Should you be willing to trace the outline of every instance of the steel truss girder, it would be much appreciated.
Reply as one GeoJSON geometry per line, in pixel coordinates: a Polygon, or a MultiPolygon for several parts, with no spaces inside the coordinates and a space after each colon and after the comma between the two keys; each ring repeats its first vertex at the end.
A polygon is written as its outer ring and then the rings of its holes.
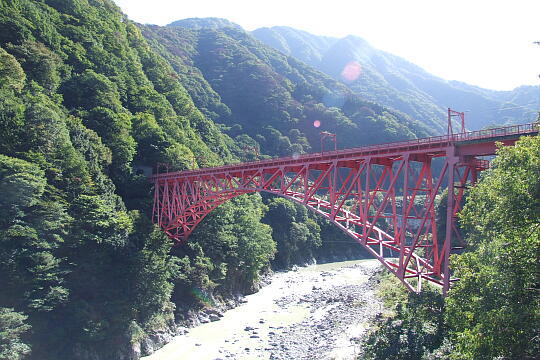
{"type": "Polygon", "coordinates": [[[242,194],[265,191],[291,200],[303,205],[332,222],[361,245],[399,278],[410,290],[420,291],[424,280],[441,285],[446,293],[451,283],[448,259],[452,246],[452,239],[460,236],[454,222],[467,181],[476,181],[477,171],[483,169],[473,157],[466,161],[455,156],[455,149],[450,146],[439,150],[405,152],[398,155],[356,156],[328,161],[314,161],[292,165],[269,165],[255,169],[224,171],[220,173],[185,175],[155,179],[154,210],[154,221],[177,243],[184,243],[197,225],[214,209],[225,201],[242,194]],[[442,238],[437,232],[436,201],[447,184],[454,184],[449,186],[445,234],[442,238]]]}
{"type": "Polygon", "coordinates": [[[513,145],[521,136],[538,134],[538,123],[532,123],[393,143],[373,145],[357,148],[268,160],[174,173],[158,174],[151,177],[154,184],[153,220],[178,244],[185,242],[195,227],[214,209],[225,201],[245,193],[265,191],[290,199],[304,205],[333,223],[363,246],[389,269],[411,290],[420,291],[423,282],[427,281],[442,285],[444,294],[449,290],[451,282],[448,258],[455,245],[464,246],[456,224],[456,219],[466,187],[475,183],[479,172],[489,166],[488,161],[475,159],[475,156],[495,155],[498,144],[513,145]],[[437,196],[448,187],[444,235],[438,233],[435,209],[437,196]]]}

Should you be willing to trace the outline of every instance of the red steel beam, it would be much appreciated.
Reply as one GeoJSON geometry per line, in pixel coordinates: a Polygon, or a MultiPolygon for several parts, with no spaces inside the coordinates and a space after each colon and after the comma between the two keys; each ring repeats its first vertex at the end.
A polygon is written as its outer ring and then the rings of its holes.
{"type": "Polygon", "coordinates": [[[508,127],[336,151],[223,166],[219,167],[153,175],[151,179],[155,185],[153,220],[177,243],[184,243],[196,227],[211,211],[229,199],[247,193],[266,191],[302,204],[332,222],[366,249],[401,280],[409,290],[420,291],[423,282],[428,281],[441,285],[445,294],[449,289],[452,281],[448,261],[454,242],[461,240],[455,221],[465,189],[476,182],[478,172],[488,167],[486,161],[474,157],[495,153],[496,142],[512,145],[520,136],[538,134],[538,123],[508,127]],[[443,238],[437,233],[436,214],[436,203],[444,188],[448,188],[446,227],[443,238]],[[439,165],[433,166],[435,160],[439,165]]]}

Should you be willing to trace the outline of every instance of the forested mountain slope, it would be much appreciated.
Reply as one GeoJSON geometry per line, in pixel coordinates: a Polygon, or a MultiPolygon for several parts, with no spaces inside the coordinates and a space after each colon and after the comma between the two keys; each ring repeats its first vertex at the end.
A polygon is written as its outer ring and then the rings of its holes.
{"type": "Polygon", "coordinates": [[[333,79],[262,44],[240,29],[229,28],[225,30],[143,27],[133,23],[109,0],[8,0],[0,3],[0,220],[0,335],[0,359],[133,359],[151,350],[147,336],[157,331],[175,332],[174,321],[182,321],[187,312],[205,306],[205,302],[252,291],[274,257],[274,265],[284,267],[307,261],[316,255],[359,254],[350,244],[330,245],[324,241],[340,236],[336,229],[288,201],[255,195],[239,197],[219,207],[199,227],[187,245],[172,248],[169,240],[151,224],[151,185],[142,171],[164,162],[172,169],[212,166],[256,157],[245,146],[259,147],[268,157],[317,150],[320,129],[338,132],[340,147],[425,136],[434,131],[404,114],[364,100],[333,79]],[[316,119],[323,123],[319,129],[312,126],[316,119]]]}
{"type": "Polygon", "coordinates": [[[398,140],[433,134],[433,129],[398,112],[364,100],[342,84],[300,62],[262,44],[243,30],[229,26],[216,29],[212,21],[202,19],[200,24],[193,30],[193,21],[189,21],[189,27],[179,26],[183,22],[175,22],[175,26],[162,27],[152,26],[142,26],[144,36],[148,39],[152,47],[172,64],[180,80],[192,97],[196,105],[215,122],[224,125],[223,129],[240,145],[260,148],[263,153],[274,155],[288,155],[318,150],[319,131],[330,131],[338,134],[338,147],[352,147],[375,142],[398,140]],[[313,125],[315,120],[320,120],[320,128],[313,125]]]}
{"type": "Polygon", "coordinates": [[[365,98],[399,110],[414,118],[437,127],[436,123],[432,123],[433,119],[443,118],[447,107],[466,112],[467,124],[470,129],[478,129],[490,126],[532,122],[536,119],[537,112],[540,107],[540,86],[523,86],[510,91],[493,91],[455,81],[447,81],[432,75],[415,65],[399,57],[374,48],[361,38],[354,36],[349,36],[339,39],[313,35],[303,31],[281,26],[269,28],[260,28],[251,33],[263,42],[320,70],[345,83],[355,92],[365,98]],[[359,64],[361,69],[360,77],[354,79],[347,77],[343,70],[352,62],[359,64]]]}
{"type": "MultiPolygon", "coordinates": [[[[172,248],[169,239],[151,223],[152,189],[144,172],[162,162],[174,171],[319,150],[319,131],[336,132],[340,148],[433,135],[443,128],[444,117],[419,121],[403,112],[366,100],[341,82],[258,41],[242,29],[222,19],[180,21],[170,27],[144,26],[131,22],[111,0],[5,0],[0,3],[0,335],[0,359],[134,359],[153,350],[151,334],[175,334],[175,322],[188,322],[195,311],[255,290],[260,276],[272,266],[282,268],[323,258],[359,255],[357,243],[354,248],[343,234],[302,207],[282,199],[257,194],[235,198],[213,211],[191,236],[189,243],[172,248]]],[[[310,58],[316,62],[323,49],[338,43],[332,39],[305,35],[310,42],[310,58]]],[[[535,102],[526,87],[506,99],[515,102],[535,102]]]]}
{"type": "MultiPolygon", "coordinates": [[[[179,261],[169,255],[170,242],[150,224],[151,194],[147,179],[133,170],[138,166],[152,166],[159,162],[166,162],[177,168],[191,167],[196,160],[194,154],[204,156],[204,164],[217,165],[232,160],[230,139],[196,108],[186,91],[171,74],[174,70],[165,60],[151,50],[136,26],[110,1],[13,1],[3,1],[0,7],[0,219],[0,332],[11,336],[0,341],[0,353],[3,359],[17,359],[30,351],[33,359],[122,358],[131,349],[135,352],[146,331],[164,326],[172,320],[174,305],[170,302],[179,261]]],[[[271,241],[268,228],[265,237],[271,241]]]]}

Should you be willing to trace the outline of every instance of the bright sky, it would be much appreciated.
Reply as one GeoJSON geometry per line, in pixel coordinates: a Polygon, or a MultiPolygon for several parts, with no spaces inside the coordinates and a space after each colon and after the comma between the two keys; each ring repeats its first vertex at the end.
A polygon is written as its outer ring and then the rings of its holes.
{"type": "Polygon", "coordinates": [[[164,25],[176,20],[194,17],[221,17],[237,23],[247,30],[253,30],[260,27],[289,26],[318,35],[341,37],[351,34],[362,37],[375,47],[404,58],[437,76],[450,80],[458,80],[490,89],[509,90],[521,85],[540,85],[540,46],[533,43],[540,40],[540,1],[536,0],[329,0],[324,2],[315,0],[186,0],[114,0],[131,19],[140,23],[164,25]]]}

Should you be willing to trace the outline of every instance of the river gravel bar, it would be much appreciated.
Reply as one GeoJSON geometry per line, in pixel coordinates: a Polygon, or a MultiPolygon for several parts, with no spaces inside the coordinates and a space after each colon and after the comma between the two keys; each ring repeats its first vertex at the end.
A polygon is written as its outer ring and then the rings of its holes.
{"type": "Polygon", "coordinates": [[[290,271],[277,273],[273,275],[270,283],[258,292],[245,298],[246,302],[235,308],[225,312],[219,320],[200,325],[191,329],[143,360],[184,360],[271,359],[280,360],[303,359],[355,359],[361,352],[361,341],[366,332],[368,324],[374,316],[382,311],[382,305],[375,295],[376,281],[373,276],[382,268],[376,260],[361,260],[308,266],[290,271]]]}

